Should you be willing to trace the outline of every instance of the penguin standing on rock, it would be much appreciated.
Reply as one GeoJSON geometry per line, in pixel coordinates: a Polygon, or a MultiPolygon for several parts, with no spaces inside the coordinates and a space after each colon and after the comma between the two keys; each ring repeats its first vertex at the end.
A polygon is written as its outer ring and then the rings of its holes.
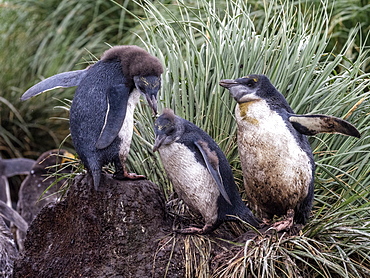
{"type": "Polygon", "coordinates": [[[99,61],[87,69],[61,73],[48,78],[35,85],[23,94],[20,100],[25,100],[31,97],[54,88],[78,86],[70,110],[70,129],[73,143],[77,153],[93,177],[95,189],[99,187],[102,166],[110,162],[114,163],[116,170],[113,177],[117,179],[135,179],[144,177],[126,171],[124,165],[129,152],[133,131],[133,113],[142,93],[155,114],[157,110],[157,94],[161,86],[161,76],[163,69],[159,60],[138,46],[115,46],[105,52],[99,61]]]}
{"type": "Polygon", "coordinates": [[[339,133],[360,138],[358,130],[348,122],[335,117],[323,115],[296,115],[291,108],[282,94],[272,85],[267,77],[263,75],[250,75],[245,77],[232,80],[221,80],[220,85],[228,89],[233,97],[238,103],[235,110],[235,114],[238,127],[238,135],[237,139],[247,198],[249,204],[259,216],[269,220],[275,215],[280,216],[287,216],[285,220],[274,224],[277,231],[288,230],[295,224],[305,224],[308,220],[311,211],[314,194],[314,180],[315,164],[311,148],[305,135],[313,135],[319,133],[339,133]]]}
{"type": "Polygon", "coordinates": [[[188,206],[202,215],[205,220],[205,224],[203,228],[191,227],[178,231],[184,233],[197,233],[204,234],[212,232],[215,229],[224,221],[229,220],[236,220],[231,215],[237,216],[254,226],[259,228],[259,220],[257,220],[249,209],[243,202],[238,192],[229,163],[221,150],[211,137],[198,127],[192,123],[175,115],[171,109],[164,109],[163,114],[156,120],[154,128],[156,136],[153,151],[159,151],[163,165],[178,195],[188,206]]]}

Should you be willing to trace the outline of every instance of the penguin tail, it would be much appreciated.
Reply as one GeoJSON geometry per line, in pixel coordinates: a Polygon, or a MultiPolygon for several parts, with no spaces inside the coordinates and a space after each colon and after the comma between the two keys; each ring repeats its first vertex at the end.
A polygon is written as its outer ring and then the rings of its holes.
{"type": "Polygon", "coordinates": [[[260,228],[262,223],[262,221],[257,218],[247,206],[245,206],[242,212],[237,213],[237,216],[242,220],[248,223],[254,227],[256,228],[260,228]]]}
{"type": "Polygon", "coordinates": [[[313,183],[311,183],[308,195],[305,198],[295,209],[294,220],[295,223],[305,225],[308,221],[312,209],[313,197],[313,183]]]}
{"type": "Polygon", "coordinates": [[[99,189],[99,188],[101,177],[101,172],[100,168],[96,168],[94,169],[90,169],[90,172],[93,179],[94,188],[97,192],[99,189]]]}

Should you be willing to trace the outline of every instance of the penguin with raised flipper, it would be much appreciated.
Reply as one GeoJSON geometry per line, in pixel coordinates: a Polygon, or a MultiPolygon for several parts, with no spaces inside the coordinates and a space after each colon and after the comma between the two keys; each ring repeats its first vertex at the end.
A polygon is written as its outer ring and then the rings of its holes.
{"type": "Polygon", "coordinates": [[[313,135],[319,133],[338,133],[360,138],[360,134],[354,126],[343,120],[332,116],[322,115],[296,115],[291,108],[282,94],[274,87],[265,75],[250,75],[233,80],[221,80],[220,85],[228,89],[233,97],[237,102],[235,113],[238,129],[237,139],[248,204],[254,209],[257,215],[264,218],[268,221],[272,219],[274,215],[281,216],[287,216],[285,220],[274,224],[276,230],[289,230],[295,224],[305,224],[308,220],[311,211],[314,194],[314,180],[315,164],[311,148],[305,135],[313,135]]]}
{"type": "Polygon", "coordinates": [[[164,109],[162,115],[157,118],[154,128],[156,136],[153,151],[158,150],[164,167],[168,176],[172,183],[175,190],[181,199],[192,209],[198,212],[203,216],[205,223],[203,228],[191,227],[178,231],[182,233],[197,233],[204,234],[212,232],[215,229],[224,221],[236,219],[231,216],[237,216],[255,227],[259,227],[259,222],[248,208],[243,202],[238,192],[229,163],[221,150],[215,142],[208,134],[192,123],[178,116],[170,109],[164,109]]]}
{"type": "Polygon", "coordinates": [[[77,153],[93,177],[95,189],[99,187],[102,166],[110,162],[114,162],[115,168],[114,179],[134,179],[144,177],[136,174],[126,172],[124,165],[129,152],[133,131],[133,116],[134,110],[141,94],[145,95],[147,101],[155,113],[157,112],[157,94],[161,86],[161,76],[163,69],[159,60],[138,46],[115,46],[105,52],[97,63],[83,70],[64,72],[48,78],[35,85],[23,94],[20,100],[25,100],[40,93],[56,88],[78,86],[70,110],[70,129],[73,143],[77,153]]]}

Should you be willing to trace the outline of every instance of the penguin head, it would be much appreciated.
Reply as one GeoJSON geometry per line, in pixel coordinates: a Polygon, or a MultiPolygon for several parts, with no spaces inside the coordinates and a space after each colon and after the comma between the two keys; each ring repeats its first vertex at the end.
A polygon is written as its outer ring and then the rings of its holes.
{"type": "Polygon", "coordinates": [[[155,142],[153,148],[154,152],[158,150],[162,145],[168,145],[180,139],[185,130],[185,128],[182,122],[182,119],[175,115],[172,109],[165,108],[162,114],[156,119],[154,126],[154,130],[156,135],[155,142]]]}
{"type": "Polygon", "coordinates": [[[123,45],[119,46],[115,46],[104,52],[101,58],[102,61],[120,61],[122,73],[126,79],[127,85],[132,89],[136,87],[146,98],[147,101],[155,114],[157,113],[157,94],[161,86],[161,75],[163,72],[163,68],[159,59],[153,56],[143,49],[134,45],[123,45]]]}
{"type": "Polygon", "coordinates": [[[220,86],[227,88],[230,92],[230,93],[237,102],[241,103],[261,99],[265,99],[273,95],[274,91],[277,91],[272,85],[267,77],[263,75],[249,75],[244,77],[233,80],[227,79],[219,81],[220,86]]]}
{"type": "Polygon", "coordinates": [[[161,85],[161,80],[160,76],[151,75],[149,76],[134,76],[133,78],[135,85],[136,89],[138,89],[145,97],[149,105],[152,109],[155,114],[157,114],[157,94],[160,89],[161,85]]]}

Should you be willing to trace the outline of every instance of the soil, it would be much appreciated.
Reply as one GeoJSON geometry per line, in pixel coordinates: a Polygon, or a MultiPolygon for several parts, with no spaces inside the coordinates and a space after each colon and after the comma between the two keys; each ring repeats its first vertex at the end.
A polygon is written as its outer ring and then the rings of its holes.
{"type": "Polygon", "coordinates": [[[163,196],[157,185],[147,180],[125,181],[114,180],[110,175],[103,175],[100,191],[94,191],[92,184],[92,178],[88,175],[81,175],[76,177],[64,200],[57,203],[51,203],[44,207],[31,224],[24,243],[24,249],[14,266],[14,277],[90,277],[198,277],[200,271],[210,274],[223,262],[222,258],[230,257],[231,244],[224,240],[236,238],[235,229],[230,229],[230,224],[223,224],[214,234],[202,236],[177,234],[172,231],[177,218],[170,217],[166,208],[163,196]]]}

